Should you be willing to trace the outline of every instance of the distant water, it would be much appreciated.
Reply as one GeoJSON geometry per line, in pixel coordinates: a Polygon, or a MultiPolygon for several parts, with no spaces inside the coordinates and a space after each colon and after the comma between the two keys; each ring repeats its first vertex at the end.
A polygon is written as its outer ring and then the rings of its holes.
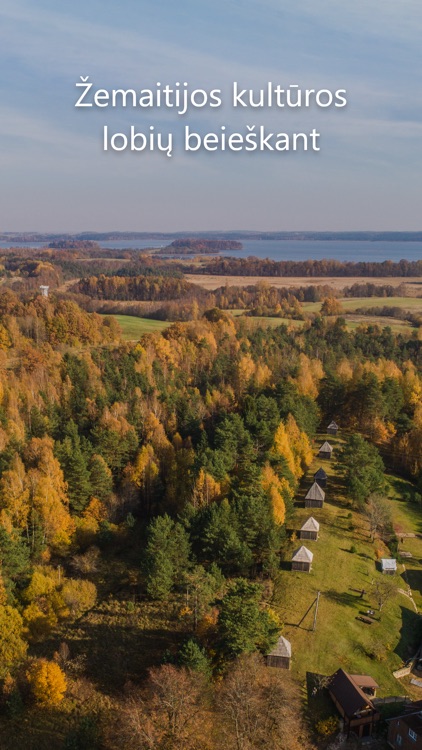
{"type": "MultiPolygon", "coordinates": [[[[341,261],[376,261],[381,262],[385,260],[398,261],[402,259],[411,260],[422,260],[422,242],[404,241],[354,241],[334,240],[330,241],[292,240],[243,240],[243,250],[237,251],[224,251],[221,255],[240,257],[254,256],[260,258],[269,258],[275,260],[309,260],[333,259],[341,261]]],[[[100,243],[102,247],[110,249],[134,249],[157,248],[170,244],[171,240],[128,240],[126,241],[105,241],[100,243]]],[[[30,243],[20,243],[20,246],[37,248],[44,247],[43,243],[30,243]]],[[[9,247],[11,243],[5,242],[0,242],[0,248],[9,247]]],[[[191,256],[183,256],[186,260],[191,256]]]]}

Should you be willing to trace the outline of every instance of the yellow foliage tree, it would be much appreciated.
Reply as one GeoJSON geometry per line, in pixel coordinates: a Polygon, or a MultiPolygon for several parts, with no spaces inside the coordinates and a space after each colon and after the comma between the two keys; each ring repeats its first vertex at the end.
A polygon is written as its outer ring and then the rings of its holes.
{"type": "Polygon", "coordinates": [[[195,507],[202,507],[211,503],[220,498],[221,494],[221,485],[209,474],[203,469],[201,469],[195,483],[192,495],[192,502],[195,507]]]}
{"type": "Polygon", "coordinates": [[[16,453],[11,463],[11,468],[3,473],[0,484],[0,520],[3,526],[9,531],[13,528],[18,529],[22,529],[26,527],[30,508],[30,495],[28,483],[24,465],[18,454],[16,453]]]}
{"type": "Polygon", "coordinates": [[[294,456],[284,422],[280,422],[275,433],[273,445],[270,451],[270,456],[278,460],[282,459],[285,461],[288,468],[294,477],[296,476],[296,465],[294,456]]]}
{"type": "Polygon", "coordinates": [[[326,297],[323,301],[321,308],[321,315],[329,316],[340,315],[344,313],[343,307],[340,301],[336,298],[331,296],[332,297],[326,297]]]}
{"type": "Polygon", "coordinates": [[[27,649],[27,644],[23,639],[23,621],[21,616],[16,609],[8,605],[0,605],[0,679],[4,678],[15,664],[20,662],[25,657],[27,649]]]}
{"type": "Polygon", "coordinates": [[[263,468],[262,473],[261,481],[263,489],[267,492],[271,502],[275,522],[279,525],[284,524],[286,508],[283,495],[283,479],[280,479],[268,462],[263,468]]]}
{"type": "Polygon", "coordinates": [[[289,414],[286,421],[286,430],[289,441],[295,460],[295,474],[299,479],[303,474],[303,469],[311,464],[313,457],[312,448],[308,437],[305,432],[300,430],[293,415],[289,414]]]}
{"type": "Polygon", "coordinates": [[[299,393],[303,395],[309,396],[314,399],[318,396],[318,391],[319,381],[324,377],[324,372],[322,364],[319,359],[310,359],[303,353],[301,353],[299,359],[299,371],[296,379],[290,378],[290,381],[294,383],[297,388],[299,393]]]}
{"type": "Polygon", "coordinates": [[[46,542],[55,548],[61,548],[69,545],[71,536],[75,529],[75,525],[68,508],[67,487],[60,464],[53,454],[53,442],[51,438],[32,438],[26,449],[27,458],[36,466],[28,471],[28,479],[31,490],[31,499],[35,510],[40,517],[46,542]]]}
{"type": "Polygon", "coordinates": [[[276,431],[273,445],[269,455],[277,460],[284,460],[288,468],[295,479],[300,479],[304,472],[304,468],[311,464],[313,456],[312,449],[309,440],[305,432],[300,430],[293,416],[289,414],[285,423],[281,422],[276,431]]]}
{"type": "Polygon", "coordinates": [[[38,703],[50,706],[57,706],[63,699],[67,688],[66,677],[57,663],[44,659],[40,659],[33,662],[27,673],[27,678],[31,686],[32,695],[38,703]]]}

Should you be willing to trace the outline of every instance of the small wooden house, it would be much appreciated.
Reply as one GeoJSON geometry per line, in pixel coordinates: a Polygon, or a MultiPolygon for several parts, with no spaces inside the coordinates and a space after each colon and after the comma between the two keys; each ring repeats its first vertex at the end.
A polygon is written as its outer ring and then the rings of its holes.
{"type": "Polygon", "coordinates": [[[291,654],[292,656],[291,644],[287,639],[282,636],[281,635],[276,644],[270,653],[266,656],[266,662],[267,666],[290,670],[291,666],[291,654]]]}
{"type": "Polygon", "coordinates": [[[323,444],[319,449],[318,456],[323,459],[331,459],[332,454],[333,450],[332,446],[326,441],[323,444]]]}
{"type": "Polygon", "coordinates": [[[343,669],[339,669],[332,677],[328,686],[330,696],[343,719],[344,723],[344,730],[349,738],[350,733],[356,734],[360,738],[371,736],[377,723],[380,719],[380,715],[368,695],[357,685],[352,676],[346,673],[343,669]]]}
{"type": "Polygon", "coordinates": [[[394,559],[382,558],[380,562],[381,562],[381,570],[383,574],[391,575],[395,575],[397,571],[397,563],[396,559],[394,559]]]}
{"type": "Polygon", "coordinates": [[[324,503],[325,495],[324,491],[317,482],[314,482],[305,497],[305,508],[322,508],[324,503]]]}
{"type": "Polygon", "coordinates": [[[299,532],[299,538],[302,539],[312,540],[316,541],[318,539],[318,535],[320,526],[318,522],[311,516],[302,526],[299,532]]]}
{"type": "Polygon", "coordinates": [[[327,434],[336,436],[339,428],[335,421],[333,421],[328,425],[327,430],[327,434]]]}
{"type": "Polygon", "coordinates": [[[314,475],[314,480],[318,483],[320,487],[325,488],[326,488],[327,482],[327,475],[323,468],[321,466],[316,473],[314,475]]]}
{"type": "Polygon", "coordinates": [[[295,571],[306,572],[310,572],[312,567],[313,553],[304,546],[302,546],[296,550],[292,557],[292,570],[295,571]]]}

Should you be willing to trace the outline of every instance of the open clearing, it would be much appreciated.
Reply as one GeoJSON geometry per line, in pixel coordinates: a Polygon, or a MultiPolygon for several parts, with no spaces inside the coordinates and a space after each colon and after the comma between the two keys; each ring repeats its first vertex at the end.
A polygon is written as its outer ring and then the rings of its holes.
{"type": "Polygon", "coordinates": [[[125,315],[110,315],[106,317],[114,317],[121,327],[122,329],[122,335],[125,340],[138,340],[144,333],[161,332],[172,324],[165,321],[161,321],[125,315]]]}
{"type": "MultiPolygon", "coordinates": [[[[413,656],[419,644],[419,617],[408,597],[398,593],[382,608],[381,616],[370,592],[373,580],[382,577],[375,562],[375,549],[381,549],[383,556],[390,557],[390,553],[380,540],[371,542],[365,517],[350,508],[344,493],[344,486],[333,461],[322,461],[316,457],[302,484],[293,519],[287,524],[290,529],[298,529],[309,516],[313,515],[320,523],[320,537],[317,542],[292,539],[286,553],[286,560],[277,578],[274,594],[274,606],[284,623],[283,633],[292,643],[292,672],[303,682],[308,671],[327,675],[342,667],[351,673],[370,674],[380,683],[380,695],[402,695],[407,690],[417,697],[408,679],[402,683],[393,677],[392,672],[402,666],[404,661],[413,656]],[[322,509],[304,509],[304,496],[313,480],[313,474],[322,464],[329,477],[325,504],[322,509]],[[298,548],[303,543],[314,553],[312,573],[291,572],[289,563],[293,550],[298,548]],[[319,590],[321,594],[316,630],[312,631],[314,612],[313,608],[300,625],[301,619],[315,599],[319,590]],[[355,619],[369,609],[376,611],[372,626],[355,619]],[[361,597],[362,588],[366,593],[361,597]]],[[[413,504],[401,500],[403,485],[394,477],[389,477],[392,486],[389,499],[395,523],[410,532],[420,532],[421,522],[413,504]]],[[[422,540],[411,538],[402,546],[415,554],[406,574],[417,604],[422,604],[422,570],[421,566],[422,540]]],[[[399,570],[394,580],[398,588],[408,589],[403,565],[399,563],[399,570]]],[[[341,444],[341,439],[328,437],[336,454],[341,444]]],[[[327,437],[324,433],[316,442],[316,449],[327,437]]]]}
{"type": "MultiPolygon", "coordinates": [[[[422,312],[422,298],[408,297],[364,297],[359,298],[343,298],[338,300],[346,311],[353,311],[363,307],[373,308],[392,307],[397,307],[405,311],[414,312],[422,312]]],[[[302,304],[305,312],[320,312],[322,302],[304,302],[302,304]]]]}
{"type": "MultiPolygon", "coordinates": [[[[414,329],[410,323],[392,317],[380,316],[348,315],[344,317],[347,330],[355,330],[361,326],[378,325],[382,328],[386,327],[390,327],[394,333],[410,334],[414,329]]],[[[225,310],[238,319],[244,315],[246,320],[251,321],[251,325],[263,327],[275,327],[283,324],[289,327],[297,328],[305,325],[306,321],[299,320],[280,317],[267,317],[261,316],[249,317],[245,315],[245,310],[225,310]]],[[[328,316],[328,320],[333,320],[340,316],[328,316]]],[[[309,303],[321,306],[321,303],[309,303]]]]}
{"type": "Polygon", "coordinates": [[[422,278],[416,277],[338,277],[331,276],[327,277],[284,277],[250,276],[211,275],[203,274],[185,274],[185,280],[200,285],[206,289],[213,290],[225,285],[242,287],[254,285],[264,282],[270,286],[279,288],[309,286],[332,286],[339,291],[354,284],[361,284],[370,283],[378,286],[389,285],[394,287],[405,286],[406,294],[415,297],[422,294],[422,278]]]}

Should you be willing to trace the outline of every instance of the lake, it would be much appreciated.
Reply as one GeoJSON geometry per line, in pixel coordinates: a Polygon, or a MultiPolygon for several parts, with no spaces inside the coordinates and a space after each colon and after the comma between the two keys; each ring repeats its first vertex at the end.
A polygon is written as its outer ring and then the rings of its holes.
{"type": "MultiPolygon", "coordinates": [[[[238,257],[255,256],[261,258],[269,258],[275,260],[335,259],[341,261],[376,261],[381,262],[385,260],[398,261],[402,259],[411,260],[417,260],[422,259],[422,241],[381,241],[333,240],[329,241],[311,240],[242,240],[243,249],[239,251],[225,251],[222,255],[238,257]]],[[[100,243],[102,247],[112,249],[134,249],[157,248],[170,244],[171,240],[137,240],[115,241],[109,240],[100,243]]],[[[37,248],[44,247],[43,243],[20,243],[19,246],[37,248]]],[[[0,248],[9,247],[11,243],[5,242],[0,242],[0,248]]],[[[191,256],[182,256],[187,259],[191,256]]]]}

